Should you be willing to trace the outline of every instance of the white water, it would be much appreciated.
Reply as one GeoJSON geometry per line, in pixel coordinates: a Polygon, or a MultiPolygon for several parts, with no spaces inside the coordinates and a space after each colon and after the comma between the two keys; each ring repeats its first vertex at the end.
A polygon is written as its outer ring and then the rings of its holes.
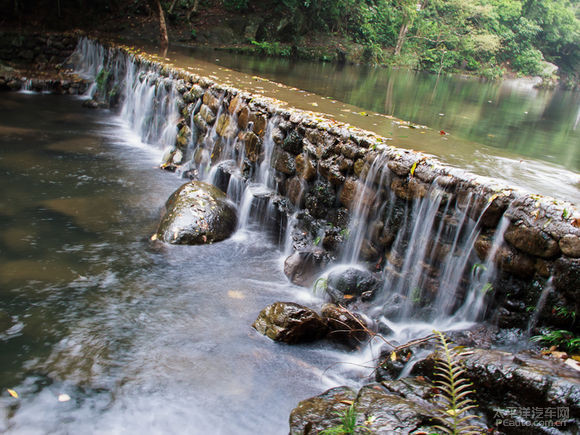
{"type": "MultiPolygon", "coordinates": [[[[400,228],[393,243],[389,260],[381,272],[385,283],[372,311],[373,316],[393,331],[392,338],[400,342],[430,333],[434,328],[439,330],[462,329],[481,319],[486,309],[486,294],[495,277],[495,255],[502,242],[507,223],[505,218],[497,229],[488,257],[480,265],[474,250],[474,244],[481,231],[480,223],[470,217],[469,211],[476,198],[472,194],[461,207],[434,183],[424,197],[402,204],[390,189],[390,171],[385,170],[387,158],[385,154],[375,159],[365,179],[360,181],[351,217],[350,234],[342,255],[342,265],[359,265],[362,247],[370,232],[370,223],[377,219],[389,222],[394,218],[400,219],[400,228]],[[390,304],[393,296],[397,296],[403,301],[395,319],[382,315],[383,309],[390,304]],[[376,198],[383,198],[385,202],[366,202],[364,192],[375,191],[376,198]],[[448,246],[447,252],[437,252],[440,244],[448,246]]],[[[179,113],[175,103],[177,99],[173,81],[162,77],[152,68],[139,68],[131,56],[126,56],[123,66],[117,58],[113,70],[117,73],[124,70],[124,75],[116,78],[123,87],[123,106],[119,114],[142,141],[165,151],[174,149],[179,113]]],[[[238,169],[232,172],[227,188],[228,197],[238,205],[238,232],[233,240],[247,240],[249,228],[257,225],[270,226],[276,216],[275,193],[279,187],[272,164],[276,147],[272,136],[280,118],[274,117],[268,121],[262,144],[262,159],[254,172],[246,180],[238,169]]],[[[192,116],[188,121],[194,137],[186,150],[187,168],[196,168],[201,179],[212,182],[217,178],[219,162],[234,161],[241,168],[245,157],[244,147],[235,134],[232,140],[219,137],[216,131],[217,120],[198,142],[199,133],[192,116]],[[192,157],[198,152],[202,156],[197,164],[192,157]]],[[[82,59],[80,72],[87,77],[95,78],[106,61],[105,51],[98,45],[84,39],[79,45],[77,58],[82,59]]],[[[285,254],[289,254],[292,246],[291,232],[296,222],[295,215],[290,215],[282,238],[285,254]]],[[[216,120],[225,112],[220,100],[216,120]]],[[[354,360],[364,359],[369,356],[364,352],[354,360]]],[[[198,110],[201,103],[198,99],[193,114],[198,110]]],[[[367,349],[377,349],[372,343],[367,349]]],[[[231,121],[238,124],[234,114],[231,121]]]]}

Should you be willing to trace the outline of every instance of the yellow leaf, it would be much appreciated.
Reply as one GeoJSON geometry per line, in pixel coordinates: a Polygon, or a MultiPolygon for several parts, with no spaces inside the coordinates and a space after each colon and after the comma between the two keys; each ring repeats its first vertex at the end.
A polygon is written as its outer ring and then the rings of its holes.
{"type": "Polygon", "coordinates": [[[456,411],[452,410],[454,409],[450,409],[445,412],[452,416],[455,416],[457,414],[456,411]]]}
{"type": "Polygon", "coordinates": [[[418,161],[414,162],[411,168],[410,172],[411,176],[415,176],[414,175],[415,170],[417,166],[418,161]]]}
{"type": "Polygon", "coordinates": [[[229,290],[227,294],[228,294],[228,297],[235,299],[244,299],[244,296],[242,292],[235,290],[229,290]]]}
{"type": "Polygon", "coordinates": [[[390,356],[391,361],[395,361],[397,360],[397,356],[395,351],[393,351],[390,356]]]}
{"type": "Polygon", "coordinates": [[[311,106],[318,107],[318,104],[315,102],[314,102],[310,104],[313,105],[311,106]]]}
{"type": "Polygon", "coordinates": [[[157,240],[157,234],[155,234],[151,236],[150,240],[153,241],[157,240]]]}
{"type": "Polygon", "coordinates": [[[8,393],[13,397],[15,398],[19,398],[19,397],[18,393],[14,390],[10,389],[7,389],[8,393]]]}

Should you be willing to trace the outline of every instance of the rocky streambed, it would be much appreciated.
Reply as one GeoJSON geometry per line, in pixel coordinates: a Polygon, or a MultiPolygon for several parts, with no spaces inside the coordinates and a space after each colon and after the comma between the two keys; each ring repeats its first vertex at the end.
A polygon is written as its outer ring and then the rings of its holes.
{"type": "Polygon", "coordinates": [[[143,141],[165,148],[161,168],[219,186],[224,192],[196,181],[184,185],[168,199],[166,213],[153,239],[179,244],[218,242],[253,220],[270,229],[289,252],[283,270],[294,284],[312,287],[331,303],[320,307],[320,313],[292,302],[272,304],[261,312],[253,327],[273,340],[294,343],[321,339],[354,351],[374,347],[374,381],[357,391],[343,386],[300,403],[290,417],[291,433],[311,433],[344,425],[347,414],[358,433],[429,433],[451,415],[441,402],[443,388],[435,376],[433,340],[407,343],[404,338],[419,338],[399,333],[407,324],[424,323],[422,333],[430,334],[429,325],[447,326],[450,331],[481,322],[494,333],[468,330],[452,338],[468,346],[454,356],[477,391],[482,428],[489,426],[506,433],[528,433],[529,429],[553,433],[578,431],[579,378],[575,361],[564,354],[543,357],[526,352],[513,353],[489,349],[504,345],[513,346],[546,327],[578,329],[576,321],[563,313],[577,313],[580,287],[580,215],[573,205],[499,185],[445,166],[428,156],[387,146],[385,139],[322,116],[286,107],[282,102],[252,95],[163,63],[128,48],[82,39],[69,63],[95,84],[89,106],[118,108],[143,141]]]}

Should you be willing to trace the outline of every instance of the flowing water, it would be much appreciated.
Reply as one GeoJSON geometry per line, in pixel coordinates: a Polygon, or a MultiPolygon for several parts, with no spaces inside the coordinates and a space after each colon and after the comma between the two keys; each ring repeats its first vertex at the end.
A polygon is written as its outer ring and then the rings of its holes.
{"type": "Polygon", "coordinates": [[[0,388],[0,432],[31,434],[36,433],[287,433],[287,417],[298,401],[345,382],[336,371],[323,372],[347,356],[318,345],[289,347],[277,344],[256,333],[250,326],[263,307],[279,299],[318,304],[308,290],[289,285],[280,268],[281,251],[265,233],[248,228],[251,237],[238,237],[213,245],[200,247],[168,246],[157,248],[147,240],[155,230],[164,201],[183,180],[157,169],[161,150],[142,143],[118,117],[108,112],[83,110],[79,99],[48,95],[4,94],[0,102],[0,185],[2,189],[0,213],[0,388]],[[12,388],[21,396],[17,401],[6,394],[6,388],[12,388]],[[71,401],[58,402],[61,394],[69,394],[71,401]]]}
{"type": "MultiPolygon", "coordinates": [[[[205,180],[220,183],[238,208],[239,228],[231,239],[209,246],[169,246],[150,243],[166,198],[183,182],[179,175],[161,171],[156,167],[175,143],[177,117],[175,82],[159,75],[155,68],[137,68],[129,56],[107,57],[106,49],[85,40],[79,47],[78,70],[94,80],[105,62],[124,99],[118,113],[80,109],[81,99],[30,94],[11,94],[0,101],[0,155],[2,195],[0,245],[0,297],[1,387],[17,390],[21,399],[1,395],[0,430],[16,433],[286,433],[288,413],[299,401],[332,386],[357,383],[370,372],[356,368],[377,356],[373,344],[359,353],[344,353],[325,343],[303,346],[281,346],[257,334],[250,326],[263,306],[285,299],[318,307],[323,301],[308,290],[290,285],[282,273],[281,260],[292,251],[291,233],[297,217],[277,193],[278,183],[270,164],[275,148],[272,135],[279,118],[269,119],[264,139],[264,158],[246,181],[239,170],[246,154],[236,134],[218,144],[215,125],[203,134],[190,119],[193,138],[178,160],[205,180]],[[233,169],[227,181],[221,180],[221,164],[233,169]],[[275,232],[263,231],[274,222],[275,232]]],[[[481,226],[469,212],[474,198],[453,202],[434,184],[424,198],[406,202],[395,199],[382,156],[378,157],[358,189],[376,190],[372,207],[361,198],[355,206],[348,240],[339,267],[357,267],[375,221],[398,229],[382,273],[386,283],[370,314],[399,342],[427,334],[433,329],[461,329],[480,319],[486,308],[484,291],[495,275],[492,258],[503,238],[507,220],[500,221],[487,258],[479,265],[473,248],[481,226]]]]}

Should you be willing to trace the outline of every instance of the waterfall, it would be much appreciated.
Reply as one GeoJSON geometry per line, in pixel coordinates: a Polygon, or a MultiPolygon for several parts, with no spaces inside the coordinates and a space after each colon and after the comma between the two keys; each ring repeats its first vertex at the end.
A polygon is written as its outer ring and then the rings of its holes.
{"type": "MultiPolygon", "coordinates": [[[[388,166],[393,160],[392,150],[383,147],[374,153],[365,172],[355,181],[356,187],[349,206],[350,220],[346,239],[338,254],[339,264],[377,270],[384,283],[373,303],[372,313],[393,331],[401,328],[395,322],[449,323],[478,321],[483,316],[497,271],[495,260],[509,222],[507,218],[502,218],[496,229],[486,258],[480,261],[474,247],[483,230],[481,219],[486,207],[475,217],[472,210],[483,200],[474,190],[461,199],[437,177],[429,183],[418,181],[412,170],[405,177],[395,175],[388,166]],[[408,196],[402,195],[395,188],[414,184],[420,186],[408,196]]],[[[284,175],[278,166],[281,149],[281,124],[291,124],[280,115],[273,115],[266,119],[247,119],[242,123],[240,103],[225,99],[226,91],[218,89],[213,93],[198,86],[199,92],[189,98],[183,80],[157,65],[121,51],[115,53],[88,39],[81,39],[73,56],[78,73],[95,81],[100,76],[100,91],[106,98],[116,91],[120,95],[119,116],[143,142],[165,151],[164,162],[175,163],[179,174],[198,177],[221,188],[238,208],[238,230],[243,231],[258,225],[272,230],[288,256],[292,252],[292,232],[300,220],[300,210],[282,195],[291,179],[301,188],[295,204],[300,204],[307,182],[290,169],[284,175]],[[181,131],[189,131],[186,140],[180,139],[181,131]],[[253,138],[256,149],[249,147],[248,138],[253,138]]],[[[318,227],[318,239],[322,240],[329,226],[318,227]]]]}

